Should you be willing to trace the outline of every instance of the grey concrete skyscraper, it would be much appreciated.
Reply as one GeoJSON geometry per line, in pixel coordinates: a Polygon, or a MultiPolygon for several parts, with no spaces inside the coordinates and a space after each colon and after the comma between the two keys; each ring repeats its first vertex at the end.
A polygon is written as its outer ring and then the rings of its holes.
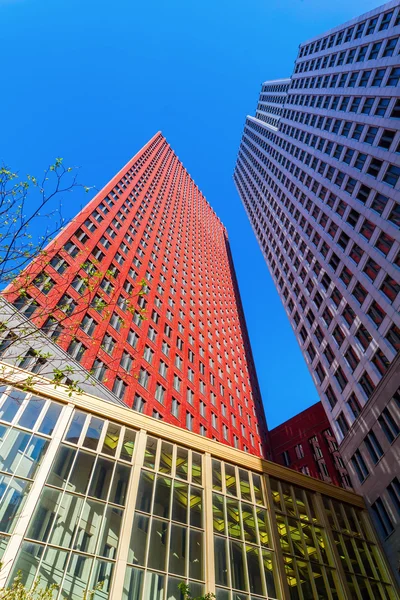
{"type": "Polygon", "coordinates": [[[255,117],[247,117],[234,176],[236,185],[322,401],[340,442],[340,450],[356,489],[365,496],[382,534],[386,548],[396,569],[400,529],[400,313],[400,38],[400,2],[396,0],[301,44],[291,79],[267,81],[263,84],[255,117]]]}

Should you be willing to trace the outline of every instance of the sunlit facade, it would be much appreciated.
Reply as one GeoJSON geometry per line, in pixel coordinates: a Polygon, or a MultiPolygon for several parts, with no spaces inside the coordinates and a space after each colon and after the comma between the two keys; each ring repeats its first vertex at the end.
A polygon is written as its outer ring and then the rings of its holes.
{"type": "Polygon", "coordinates": [[[193,595],[215,591],[218,600],[306,599],[396,599],[395,588],[360,496],[195,434],[84,393],[70,397],[67,388],[53,386],[38,376],[30,394],[14,387],[25,378],[22,371],[9,367],[11,386],[1,386],[0,409],[0,509],[1,559],[0,586],[12,581],[19,569],[28,588],[40,576],[40,587],[55,583],[54,599],[81,600],[83,593],[102,583],[94,598],[116,600],[179,600],[178,583],[188,582],[193,595]]]}

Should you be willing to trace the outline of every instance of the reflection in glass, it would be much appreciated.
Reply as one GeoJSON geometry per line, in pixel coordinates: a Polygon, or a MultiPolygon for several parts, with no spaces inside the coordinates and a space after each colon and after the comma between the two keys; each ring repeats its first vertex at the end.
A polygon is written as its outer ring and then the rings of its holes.
{"type": "Polygon", "coordinates": [[[228,584],[227,558],[226,547],[226,540],[223,538],[218,536],[214,536],[214,550],[215,572],[215,577],[216,583],[220,585],[227,586],[228,584]]]}
{"type": "Polygon", "coordinates": [[[202,484],[202,457],[199,453],[192,452],[192,482],[195,483],[202,484]]]}
{"type": "Polygon", "coordinates": [[[76,449],[65,446],[61,446],[58,451],[53,463],[51,471],[48,476],[47,483],[61,488],[64,487],[68,478],[71,467],[76,454],[76,449]]]}
{"type": "Polygon", "coordinates": [[[117,464],[113,480],[111,490],[109,501],[121,505],[125,505],[127,490],[130,476],[131,468],[128,466],[118,463],[117,464]]]}
{"type": "Polygon", "coordinates": [[[0,535],[0,562],[7,547],[8,542],[10,538],[3,536],[0,535]]]}
{"type": "Polygon", "coordinates": [[[68,430],[65,436],[65,441],[72,443],[78,443],[81,432],[87,415],[84,413],[79,411],[75,411],[75,412],[68,430]]]}
{"type": "Polygon", "coordinates": [[[104,422],[103,420],[97,417],[92,416],[90,419],[89,425],[84,438],[83,442],[83,446],[89,449],[96,450],[98,445],[104,422]]]}
{"type": "Polygon", "coordinates": [[[188,476],[188,452],[186,449],[178,447],[177,449],[176,462],[176,476],[182,479],[187,480],[188,476]]]}
{"type": "Polygon", "coordinates": [[[188,484],[179,481],[175,481],[173,488],[173,499],[172,514],[171,519],[183,523],[187,523],[188,496],[188,484]]]}
{"type": "Polygon", "coordinates": [[[166,474],[171,474],[172,464],[172,456],[173,448],[172,444],[163,441],[161,447],[159,471],[166,474]]]}
{"type": "Polygon", "coordinates": [[[54,526],[49,538],[49,543],[64,547],[71,547],[73,537],[75,533],[75,527],[81,511],[83,503],[83,499],[79,497],[69,494],[64,494],[58,507],[58,512],[55,521],[54,526]]]}
{"type": "Polygon", "coordinates": [[[88,586],[91,569],[93,561],[93,557],[86,557],[82,555],[72,554],[71,558],[68,565],[62,588],[61,597],[70,600],[81,600],[88,586]]]}
{"type": "Polygon", "coordinates": [[[228,524],[228,535],[237,538],[242,538],[241,523],[241,518],[239,508],[239,503],[237,500],[227,497],[226,500],[227,520],[228,524]]]}
{"type": "Polygon", "coordinates": [[[232,465],[225,463],[225,473],[226,489],[226,493],[236,496],[237,496],[237,491],[236,474],[235,469],[232,465]]]}
{"type": "Polygon", "coordinates": [[[151,505],[154,483],[154,474],[146,471],[142,470],[140,477],[139,485],[138,490],[136,502],[136,509],[145,512],[149,513],[151,505]]]}
{"type": "Polygon", "coordinates": [[[178,575],[186,576],[186,541],[188,529],[182,526],[171,524],[171,535],[169,547],[169,571],[178,575]]]}
{"type": "Polygon", "coordinates": [[[62,492],[45,487],[42,491],[39,502],[36,507],[33,517],[31,520],[27,533],[27,537],[33,539],[46,542],[52,526],[61,500],[62,492]]]}
{"type": "Polygon", "coordinates": [[[142,591],[143,587],[144,573],[142,570],[130,567],[127,567],[125,576],[123,593],[122,600],[137,600],[141,598],[142,591]]]}
{"type": "Polygon", "coordinates": [[[222,483],[221,466],[221,462],[217,460],[213,459],[212,462],[212,481],[213,489],[217,491],[222,491],[222,483]]]}
{"type": "Polygon", "coordinates": [[[154,437],[147,436],[144,460],[143,462],[143,466],[153,469],[155,468],[155,462],[157,446],[157,441],[154,437]]]}
{"type": "Polygon", "coordinates": [[[94,465],[95,459],[96,458],[94,454],[90,454],[84,451],[78,451],[76,460],[73,467],[67,487],[68,489],[77,493],[85,494],[90,480],[94,465]]]}
{"type": "Polygon", "coordinates": [[[201,528],[203,526],[202,513],[202,495],[203,493],[201,489],[191,486],[190,491],[190,523],[192,526],[201,528]]]}
{"type": "Polygon", "coordinates": [[[86,500],[83,508],[78,527],[74,545],[74,549],[91,554],[95,553],[97,542],[99,535],[105,506],[101,503],[90,500],[86,500]]]}
{"type": "Polygon", "coordinates": [[[9,390],[7,393],[6,397],[0,409],[0,419],[1,419],[7,422],[11,422],[22,404],[26,396],[27,395],[15,389],[9,390]]]}
{"type": "Polygon", "coordinates": [[[22,432],[12,428],[1,449],[0,460],[0,469],[5,472],[14,473],[19,463],[31,437],[31,434],[22,432]]]}
{"type": "Polygon", "coordinates": [[[192,529],[190,530],[189,547],[189,577],[196,579],[203,579],[203,533],[192,529]]]}
{"type": "Polygon", "coordinates": [[[108,425],[106,434],[104,439],[102,448],[102,452],[110,456],[115,456],[119,440],[121,429],[121,427],[115,423],[109,422],[108,425]]]}
{"type": "Polygon", "coordinates": [[[32,396],[27,403],[23,412],[18,421],[19,426],[31,429],[33,428],[44,406],[46,401],[42,398],[32,396]]]}
{"type": "Polygon", "coordinates": [[[38,572],[40,579],[39,589],[43,589],[53,584],[60,585],[62,580],[66,566],[68,557],[68,552],[63,550],[49,547],[45,551],[43,559],[38,572]]]}
{"type": "Polygon", "coordinates": [[[255,500],[257,504],[265,505],[261,481],[261,477],[260,476],[253,473],[252,472],[253,485],[255,500]]]}
{"type": "Polygon", "coordinates": [[[164,518],[169,518],[170,503],[171,491],[171,479],[161,476],[157,476],[155,496],[154,501],[153,514],[160,516],[164,518]]]}
{"type": "Polygon", "coordinates": [[[257,519],[260,543],[263,546],[269,546],[269,539],[267,525],[267,511],[260,508],[256,508],[256,517],[257,519]]]}
{"type": "Polygon", "coordinates": [[[165,522],[153,518],[152,522],[150,544],[151,552],[149,552],[148,561],[148,567],[158,570],[165,570],[166,549],[168,541],[168,532],[169,524],[165,522]]]}
{"type": "Polygon", "coordinates": [[[33,435],[29,441],[23,457],[15,471],[17,475],[28,478],[34,478],[47,450],[49,443],[49,441],[43,438],[33,435]]]}
{"type": "Polygon", "coordinates": [[[98,456],[94,470],[93,475],[89,489],[88,495],[99,499],[106,500],[108,495],[111,480],[115,463],[107,459],[98,456]]]}
{"type": "Polygon", "coordinates": [[[220,588],[216,588],[216,600],[231,600],[231,596],[230,591],[220,588]]]}
{"type": "Polygon", "coordinates": [[[135,514],[132,530],[128,558],[128,562],[137,565],[144,566],[148,532],[149,526],[149,517],[139,514],[135,514]]]}
{"type": "Polygon", "coordinates": [[[94,590],[97,585],[101,584],[101,589],[97,590],[93,595],[94,596],[89,595],[87,600],[94,600],[102,598],[103,599],[108,598],[109,595],[114,567],[114,563],[107,561],[96,559],[93,567],[91,580],[90,585],[90,590],[94,590]]]}
{"type": "Polygon", "coordinates": [[[240,490],[241,494],[241,498],[245,500],[252,501],[251,494],[249,476],[248,472],[241,469],[239,469],[240,490]]]}
{"type": "Polygon", "coordinates": [[[231,578],[232,576],[232,587],[241,590],[246,590],[247,588],[244,568],[243,551],[243,544],[229,540],[230,552],[231,578]]]}
{"type": "Polygon", "coordinates": [[[130,429],[126,429],[125,431],[123,443],[121,450],[121,454],[120,455],[121,459],[126,460],[132,462],[133,455],[135,444],[136,432],[130,429]]]}
{"type": "Polygon", "coordinates": [[[245,541],[256,544],[258,543],[254,514],[253,506],[249,504],[242,502],[241,504],[242,512],[243,526],[245,541]]]}
{"type": "MultiPolygon", "coordinates": [[[[182,581],[182,579],[169,576],[168,579],[167,596],[167,600],[183,600],[183,596],[179,589],[178,590],[178,586],[182,581]]],[[[193,593],[192,586],[190,586],[190,591],[192,595],[193,593]]]]}
{"type": "Polygon", "coordinates": [[[18,518],[21,513],[24,504],[32,484],[17,478],[12,478],[0,475],[0,531],[7,533],[12,533],[18,518]]]}
{"type": "Polygon", "coordinates": [[[269,597],[276,598],[277,596],[274,575],[275,568],[274,557],[273,553],[269,551],[262,549],[262,557],[266,582],[267,589],[267,593],[269,597]]]}
{"type": "Polygon", "coordinates": [[[98,553],[106,558],[115,559],[118,545],[121,526],[122,521],[123,511],[114,507],[108,506],[106,510],[105,518],[103,522],[103,527],[98,553]]]}
{"type": "Polygon", "coordinates": [[[225,528],[225,524],[224,501],[224,497],[221,495],[213,493],[213,524],[214,532],[224,534],[226,533],[225,528]]]}
{"type": "Polygon", "coordinates": [[[143,600],[163,600],[164,594],[164,576],[156,573],[146,572],[146,579],[143,600]]]}
{"type": "Polygon", "coordinates": [[[47,409],[47,410],[43,418],[40,426],[38,430],[41,433],[49,435],[53,433],[55,427],[62,410],[62,405],[51,402],[47,409]]]}
{"type": "Polygon", "coordinates": [[[263,594],[262,575],[261,577],[260,562],[259,549],[255,547],[246,545],[247,562],[249,582],[250,592],[261,595],[263,594]]]}
{"type": "Polygon", "coordinates": [[[43,551],[43,547],[29,542],[23,542],[19,551],[8,581],[8,585],[12,582],[19,572],[21,576],[21,582],[28,590],[32,586],[43,551]]]}

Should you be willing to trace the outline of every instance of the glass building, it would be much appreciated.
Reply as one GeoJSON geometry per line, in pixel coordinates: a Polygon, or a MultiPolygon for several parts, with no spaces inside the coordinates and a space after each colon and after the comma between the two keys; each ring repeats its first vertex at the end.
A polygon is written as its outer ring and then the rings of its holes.
{"type": "Polygon", "coordinates": [[[0,391],[0,549],[1,560],[0,585],[9,585],[19,570],[27,588],[40,576],[40,587],[57,583],[53,598],[81,600],[85,592],[101,584],[94,598],[116,600],[179,600],[178,583],[187,581],[193,596],[215,591],[218,600],[305,599],[397,599],[395,585],[360,496],[233,448],[85,393],[74,394],[37,376],[30,392],[18,390],[18,381],[24,380],[24,372],[8,366],[9,376],[0,391]]]}

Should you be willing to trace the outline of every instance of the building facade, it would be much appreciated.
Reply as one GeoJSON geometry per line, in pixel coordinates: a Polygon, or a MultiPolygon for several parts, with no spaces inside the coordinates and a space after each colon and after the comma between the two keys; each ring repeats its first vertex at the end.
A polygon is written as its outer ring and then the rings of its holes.
{"type": "MultiPolygon", "coordinates": [[[[384,426],[378,418],[385,406],[396,435],[390,446],[396,443],[400,419],[392,388],[383,383],[397,359],[400,348],[400,101],[400,5],[396,0],[301,44],[291,79],[263,83],[256,117],[247,117],[234,176],[235,182],[317,389],[334,431],[347,448],[349,430],[357,429],[359,437],[352,436],[352,455],[343,454],[355,488],[362,493],[367,477],[359,477],[358,457],[369,463],[368,476],[377,483],[368,499],[372,505],[383,496],[384,507],[395,523],[388,548],[399,544],[400,530],[398,501],[388,499],[386,491],[387,482],[375,477],[375,468],[384,453],[375,443],[375,428],[384,437],[384,426]],[[375,415],[374,429],[365,430],[364,414],[380,395],[378,409],[369,414],[369,421],[375,415]]],[[[400,466],[397,449],[397,460],[388,462],[389,475],[397,488],[400,466]]],[[[398,556],[392,553],[392,564],[397,571],[398,556]]]]}
{"type": "Polygon", "coordinates": [[[285,422],[269,431],[269,436],[272,452],[273,460],[278,463],[329,483],[351,489],[351,482],[339,451],[336,438],[332,432],[332,428],[322,404],[318,402],[285,422]]]}
{"type": "MultiPolygon", "coordinates": [[[[266,424],[233,266],[226,230],[163,136],[158,132],[64,229],[48,247],[4,293],[6,299],[104,386],[136,411],[164,420],[255,454],[260,454],[267,439],[266,424]]],[[[25,357],[21,357],[20,366],[26,366],[25,357]]]]}
{"type": "Polygon", "coordinates": [[[66,386],[49,386],[49,381],[35,374],[29,392],[19,389],[27,374],[23,370],[3,364],[0,393],[0,555],[1,559],[0,586],[10,585],[19,570],[24,585],[30,589],[39,575],[39,588],[55,584],[54,599],[82,600],[83,594],[98,587],[94,597],[100,600],[179,600],[178,584],[187,582],[193,595],[215,592],[217,600],[310,599],[395,600],[398,594],[361,496],[314,479],[175,426],[85,393],[71,395],[66,386]]]}

